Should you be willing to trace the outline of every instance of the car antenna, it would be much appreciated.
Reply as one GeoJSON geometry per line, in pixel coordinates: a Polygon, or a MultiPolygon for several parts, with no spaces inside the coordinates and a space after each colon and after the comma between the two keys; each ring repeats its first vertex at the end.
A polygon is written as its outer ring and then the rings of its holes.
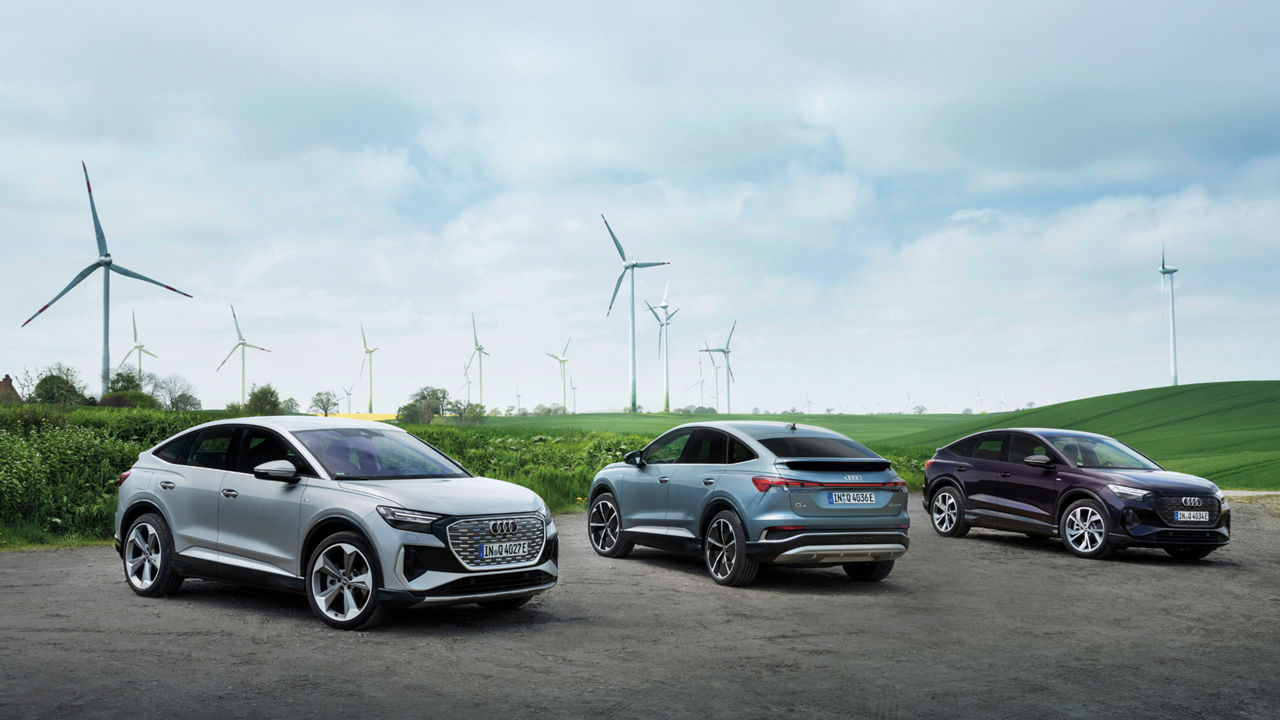
{"type": "Polygon", "coordinates": [[[797,427],[795,422],[794,421],[788,425],[791,431],[796,431],[797,427]]]}

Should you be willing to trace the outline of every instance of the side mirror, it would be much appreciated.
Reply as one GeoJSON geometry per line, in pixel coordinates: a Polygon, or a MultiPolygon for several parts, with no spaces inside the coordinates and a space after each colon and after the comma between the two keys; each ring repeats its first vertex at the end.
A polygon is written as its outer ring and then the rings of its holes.
{"type": "Polygon", "coordinates": [[[1055,463],[1046,455],[1032,455],[1026,457],[1023,462],[1027,465],[1044,468],[1051,468],[1055,466],[1055,463]]]}
{"type": "Polygon", "coordinates": [[[624,456],[624,462],[628,464],[633,465],[639,468],[643,468],[646,464],[643,458],[643,452],[639,450],[635,451],[631,451],[624,456]]]}
{"type": "Polygon", "coordinates": [[[290,460],[281,459],[265,462],[255,467],[253,471],[254,476],[259,479],[294,482],[299,479],[297,468],[290,460]]]}

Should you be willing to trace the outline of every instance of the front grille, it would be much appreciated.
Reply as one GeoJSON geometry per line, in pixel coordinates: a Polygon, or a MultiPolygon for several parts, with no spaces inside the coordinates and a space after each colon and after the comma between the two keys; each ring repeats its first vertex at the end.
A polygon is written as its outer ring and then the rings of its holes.
{"type": "Polygon", "coordinates": [[[536,560],[542,552],[545,539],[545,526],[541,517],[534,515],[521,516],[492,516],[459,520],[448,526],[447,534],[450,548],[459,561],[468,568],[473,569],[526,564],[536,560]],[[516,556],[490,558],[481,556],[481,547],[493,543],[511,543],[528,542],[526,552],[516,556]],[[495,527],[505,522],[513,525],[512,532],[504,532],[505,528],[495,527]]]}
{"type": "Polygon", "coordinates": [[[456,596],[503,592],[546,585],[555,579],[554,575],[538,570],[502,573],[479,575],[462,578],[432,589],[424,593],[424,597],[456,596]]]}
{"type": "Polygon", "coordinates": [[[1177,527],[1213,527],[1217,525],[1220,515],[1220,502],[1212,496],[1197,496],[1193,495],[1183,496],[1170,495],[1157,497],[1155,501],[1155,508],[1161,520],[1167,525],[1177,527]],[[1197,522],[1180,521],[1176,520],[1176,512],[1181,510],[1186,511],[1207,511],[1209,520],[1197,522]],[[1199,505],[1184,503],[1184,499],[1198,501],[1199,505]]]}

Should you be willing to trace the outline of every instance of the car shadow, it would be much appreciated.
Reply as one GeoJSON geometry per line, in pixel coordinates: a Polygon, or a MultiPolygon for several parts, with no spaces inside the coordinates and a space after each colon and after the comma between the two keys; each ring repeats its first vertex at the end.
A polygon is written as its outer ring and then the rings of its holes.
{"type": "MultiPolygon", "coordinates": [[[[805,568],[774,565],[762,565],[754,582],[745,587],[724,587],[725,590],[736,592],[771,592],[809,594],[852,594],[866,595],[902,592],[905,588],[895,585],[893,575],[879,582],[853,581],[840,566],[821,568],[805,568]]],[[[701,557],[638,547],[627,557],[626,562],[636,562],[706,583],[709,588],[720,588],[707,571],[701,557]]]]}
{"type": "MultiPolygon", "coordinates": [[[[1241,567],[1240,563],[1221,554],[1221,549],[1200,560],[1177,560],[1159,548],[1139,548],[1114,549],[1102,562],[1139,565],[1160,565],[1191,569],[1199,567],[1241,567]]],[[[971,533],[963,540],[982,543],[992,546],[1056,556],[1066,559],[1086,561],[1071,554],[1058,538],[1033,538],[1018,534],[989,531],[990,532],[971,533]]]]}

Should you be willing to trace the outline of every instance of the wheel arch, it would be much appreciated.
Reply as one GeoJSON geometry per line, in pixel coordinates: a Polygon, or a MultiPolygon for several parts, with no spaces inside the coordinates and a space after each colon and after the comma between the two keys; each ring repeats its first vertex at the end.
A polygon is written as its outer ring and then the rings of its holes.
{"type": "Polygon", "coordinates": [[[713,517],[722,510],[730,510],[736,514],[745,527],[745,522],[742,512],[729,497],[721,495],[710,498],[703,508],[699,518],[697,539],[699,543],[706,534],[706,530],[713,517]]]}
{"type": "Polygon", "coordinates": [[[1086,488],[1071,488],[1062,494],[1058,501],[1054,517],[1056,523],[1060,523],[1064,512],[1073,503],[1083,499],[1088,499],[1097,502],[1101,509],[1110,518],[1111,510],[1107,503],[1096,493],[1086,488]]]}
{"type": "Polygon", "coordinates": [[[931,502],[938,491],[945,487],[952,487],[959,493],[962,500],[966,500],[967,496],[959,479],[950,474],[939,476],[930,483],[925,501],[931,502]]]}
{"type": "Polygon", "coordinates": [[[335,533],[346,531],[353,532],[361,536],[370,547],[377,555],[377,547],[369,535],[358,523],[347,517],[340,515],[334,515],[322,519],[317,522],[308,530],[303,542],[298,560],[298,576],[306,577],[306,565],[313,551],[324,539],[335,533]]]}
{"type": "Polygon", "coordinates": [[[139,516],[152,512],[161,516],[169,527],[171,534],[173,525],[169,518],[159,504],[149,499],[139,499],[132,504],[121,517],[120,534],[121,547],[120,553],[123,558],[123,542],[130,526],[139,516]]]}
{"type": "Polygon", "coordinates": [[[607,493],[612,494],[618,500],[618,494],[609,481],[604,479],[601,479],[594,482],[589,492],[588,501],[588,507],[594,501],[596,497],[603,493],[607,493]]]}

